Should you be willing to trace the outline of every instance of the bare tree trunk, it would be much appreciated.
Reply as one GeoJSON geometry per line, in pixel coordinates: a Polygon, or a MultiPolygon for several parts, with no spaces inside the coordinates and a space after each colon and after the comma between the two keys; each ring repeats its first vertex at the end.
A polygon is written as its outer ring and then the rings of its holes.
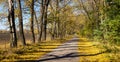
{"type": "Polygon", "coordinates": [[[44,13],[44,27],[43,25],[44,29],[44,36],[43,40],[46,40],[47,34],[47,14],[48,6],[50,2],[50,0],[44,0],[45,6],[44,10],[45,8],[44,13]]]}
{"type": "Polygon", "coordinates": [[[43,27],[43,23],[44,11],[44,4],[43,0],[42,0],[41,7],[41,18],[40,22],[41,21],[40,29],[39,32],[40,30],[38,40],[39,43],[42,39],[43,27]]]}
{"type": "Polygon", "coordinates": [[[36,21],[37,27],[37,32],[40,33],[39,22],[37,18],[36,12],[34,10],[34,16],[36,21]]]}
{"type": "Polygon", "coordinates": [[[43,40],[46,40],[47,32],[47,6],[45,4],[45,8],[44,19],[44,35],[43,40]]]}
{"type": "Polygon", "coordinates": [[[10,47],[17,47],[17,40],[16,31],[15,24],[14,11],[14,0],[8,0],[9,6],[9,12],[8,19],[11,25],[10,27],[11,31],[11,37],[12,35],[11,39],[12,38],[10,43],[10,47]]]}
{"type": "Polygon", "coordinates": [[[53,26],[54,24],[53,30],[52,39],[55,39],[56,35],[56,20],[54,18],[54,21],[53,26]]]}
{"type": "Polygon", "coordinates": [[[47,13],[48,5],[50,1],[51,0],[42,0],[41,3],[42,1],[41,6],[41,27],[40,25],[41,32],[39,34],[38,42],[40,42],[42,38],[42,35],[44,35],[43,38],[43,40],[46,40],[47,34],[47,13]]]}
{"type": "Polygon", "coordinates": [[[18,2],[19,14],[18,13],[19,22],[19,26],[20,38],[22,42],[22,45],[25,46],[26,45],[24,33],[23,28],[23,23],[22,12],[21,5],[21,1],[19,0],[17,0],[18,2]]]}
{"type": "Polygon", "coordinates": [[[58,27],[57,33],[57,37],[61,36],[60,35],[60,26],[59,13],[59,1],[61,0],[57,0],[56,5],[57,9],[56,7],[57,15],[56,14],[57,18],[57,29],[58,27]]]}
{"type": "Polygon", "coordinates": [[[32,0],[31,5],[31,9],[30,7],[31,11],[31,27],[30,27],[32,35],[32,43],[35,43],[35,39],[34,28],[34,0],[32,0]]]}

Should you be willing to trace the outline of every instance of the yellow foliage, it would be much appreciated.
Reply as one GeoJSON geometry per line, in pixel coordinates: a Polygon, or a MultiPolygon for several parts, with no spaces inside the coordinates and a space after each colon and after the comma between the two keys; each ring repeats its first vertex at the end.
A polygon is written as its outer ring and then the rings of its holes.
{"type": "MultiPolygon", "coordinates": [[[[32,45],[28,44],[30,45],[23,47],[19,46],[18,48],[14,48],[10,49],[8,48],[7,52],[6,50],[5,53],[2,53],[2,50],[4,52],[1,48],[0,52],[0,57],[1,59],[0,60],[7,62],[6,61],[8,62],[19,61],[23,60],[21,61],[28,60],[37,60],[38,59],[45,54],[50,52],[54,49],[58,47],[60,45],[66,41],[67,40],[63,40],[57,39],[56,40],[48,41],[43,41],[40,43],[39,43],[32,45]]],[[[69,40],[69,37],[68,38],[69,40]]]]}
{"type": "Polygon", "coordinates": [[[110,62],[109,56],[108,58],[109,53],[105,53],[105,49],[101,49],[96,46],[98,46],[96,42],[96,45],[93,41],[89,41],[85,38],[81,38],[81,41],[80,39],[78,46],[79,44],[79,54],[81,55],[80,58],[80,62],[110,62]]]}

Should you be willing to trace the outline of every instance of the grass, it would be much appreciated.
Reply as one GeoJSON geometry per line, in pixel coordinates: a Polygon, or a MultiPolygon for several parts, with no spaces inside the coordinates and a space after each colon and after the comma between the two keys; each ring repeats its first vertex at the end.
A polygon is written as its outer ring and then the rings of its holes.
{"type": "MultiPolygon", "coordinates": [[[[111,52],[114,51],[114,49],[107,49],[104,47],[103,48],[103,44],[98,42],[90,41],[85,38],[81,38],[78,45],[79,45],[79,54],[83,56],[80,56],[80,62],[120,62],[120,51],[116,52],[111,52]],[[110,50],[112,51],[109,51],[110,50]]],[[[107,46],[107,48],[110,48],[113,46],[107,46]]],[[[118,49],[115,49],[115,51],[116,50],[118,49]]]]}
{"type": "Polygon", "coordinates": [[[5,62],[3,61],[8,62],[20,61],[27,60],[37,60],[38,59],[47,53],[52,51],[52,50],[56,48],[60,45],[65,42],[72,37],[68,37],[68,38],[62,40],[58,39],[50,41],[43,41],[39,43],[35,44],[28,44],[27,46],[23,47],[20,45],[19,44],[18,48],[11,48],[13,49],[9,48],[3,49],[2,47],[0,50],[0,61],[1,61],[5,62]]]}

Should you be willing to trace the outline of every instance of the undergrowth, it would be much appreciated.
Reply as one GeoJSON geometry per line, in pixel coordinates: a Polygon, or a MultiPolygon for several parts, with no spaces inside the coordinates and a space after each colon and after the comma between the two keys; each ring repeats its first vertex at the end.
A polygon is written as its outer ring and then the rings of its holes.
{"type": "Polygon", "coordinates": [[[86,38],[80,38],[79,45],[78,43],[79,47],[79,54],[83,56],[80,56],[80,62],[119,62],[120,60],[120,46],[114,45],[116,44],[112,44],[101,42],[95,41],[91,41],[86,38]]]}

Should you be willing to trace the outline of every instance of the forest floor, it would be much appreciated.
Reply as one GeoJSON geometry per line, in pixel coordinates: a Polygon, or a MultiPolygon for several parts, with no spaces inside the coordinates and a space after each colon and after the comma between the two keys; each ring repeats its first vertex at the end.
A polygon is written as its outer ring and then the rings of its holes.
{"type": "Polygon", "coordinates": [[[57,48],[55,49],[51,52],[41,57],[38,61],[39,62],[120,62],[119,57],[118,57],[119,55],[120,57],[119,52],[115,53],[114,52],[110,52],[106,49],[101,47],[103,46],[98,42],[90,41],[88,39],[84,38],[72,38],[74,39],[70,40],[67,42],[63,44],[57,48]]]}
{"type": "Polygon", "coordinates": [[[104,43],[103,43],[99,41],[100,42],[96,41],[92,41],[85,38],[80,38],[78,45],[79,45],[79,52],[80,60],[79,58],[80,62],[120,62],[120,46],[114,44],[104,43]]]}
{"type": "MultiPolygon", "coordinates": [[[[10,62],[8,61],[24,62],[120,62],[120,52],[118,52],[120,51],[114,52],[118,49],[113,50],[114,49],[107,49],[103,47],[102,43],[88,40],[89,39],[85,38],[74,37],[74,38],[70,40],[70,37],[69,40],[59,40],[49,41],[43,42],[39,44],[31,45],[24,48],[22,48],[16,49],[11,51],[14,53],[10,54],[12,53],[6,55],[5,53],[0,53],[0,54],[5,54],[5,57],[3,57],[2,55],[0,56],[4,59],[1,61],[6,61],[10,62]]],[[[109,48],[112,48],[112,46],[109,46],[109,48]]],[[[119,49],[117,50],[120,50],[120,47],[119,49]]],[[[9,50],[8,52],[10,52],[9,50]]]]}
{"type": "Polygon", "coordinates": [[[67,40],[71,39],[72,37],[73,36],[69,36],[64,39],[56,39],[52,40],[42,41],[40,43],[32,44],[31,45],[30,41],[27,41],[27,46],[23,46],[19,43],[18,47],[16,48],[9,48],[9,43],[0,45],[0,62],[25,62],[23,61],[27,62],[25,61],[32,62],[33,62],[37,60],[38,59],[40,59],[38,58],[46,54],[47,53],[51,52],[51,51],[59,46],[64,43],[68,41],[67,40]]]}

